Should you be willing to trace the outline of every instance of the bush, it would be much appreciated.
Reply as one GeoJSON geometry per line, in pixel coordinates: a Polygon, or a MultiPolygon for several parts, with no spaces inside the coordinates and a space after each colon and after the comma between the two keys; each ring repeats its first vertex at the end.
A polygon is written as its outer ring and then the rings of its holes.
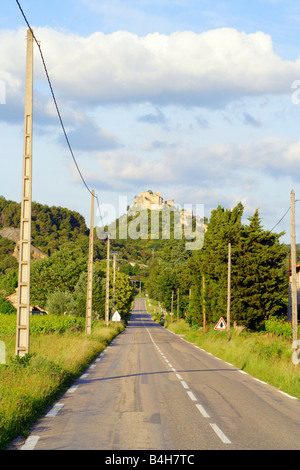
{"type": "Polygon", "coordinates": [[[75,310],[75,306],[72,294],[69,292],[63,292],[59,290],[55,290],[54,292],[50,293],[47,299],[46,310],[51,315],[63,315],[65,314],[70,315],[74,314],[75,310]]]}
{"type": "Polygon", "coordinates": [[[45,316],[39,316],[31,317],[30,322],[30,331],[33,336],[44,334],[55,333],[63,333],[70,330],[84,331],[85,324],[85,320],[81,318],[72,317],[68,316],[47,315],[45,316]]]}
{"type": "Polygon", "coordinates": [[[11,303],[7,300],[1,297],[0,298],[0,314],[12,314],[16,313],[16,310],[11,303]]]}
{"type": "Polygon", "coordinates": [[[292,327],[290,322],[288,322],[284,319],[277,317],[270,317],[269,319],[265,321],[265,330],[269,333],[271,333],[277,336],[281,336],[285,339],[292,339],[292,327]]]}

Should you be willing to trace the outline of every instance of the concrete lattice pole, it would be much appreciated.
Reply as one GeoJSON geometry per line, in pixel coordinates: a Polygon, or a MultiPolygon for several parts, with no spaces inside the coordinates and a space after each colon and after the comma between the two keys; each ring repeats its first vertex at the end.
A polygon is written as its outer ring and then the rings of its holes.
{"type": "Polygon", "coordinates": [[[32,147],[33,111],[33,32],[29,29],[27,33],[26,83],[25,88],[24,134],[23,162],[22,185],[21,213],[20,226],[19,259],[18,289],[17,294],[17,316],[16,339],[16,355],[22,357],[29,352],[30,322],[30,279],[31,257],[31,222],[32,200],[32,147]]]}

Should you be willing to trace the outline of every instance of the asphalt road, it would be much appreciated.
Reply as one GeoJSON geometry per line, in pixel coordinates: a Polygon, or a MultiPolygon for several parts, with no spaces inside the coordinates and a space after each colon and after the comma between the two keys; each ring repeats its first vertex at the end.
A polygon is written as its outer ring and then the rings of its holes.
{"type": "Polygon", "coordinates": [[[127,327],[76,382],[32,429],[29,436],[20,449],[25,450],[220,450],[267,450],[300,449],[300,401],[285,395],[274,388],[257,380],[240,370],[200,349],[153,322],[150,316],[146,313],[144,299],[137,299],[130,322],[127,327]]]}

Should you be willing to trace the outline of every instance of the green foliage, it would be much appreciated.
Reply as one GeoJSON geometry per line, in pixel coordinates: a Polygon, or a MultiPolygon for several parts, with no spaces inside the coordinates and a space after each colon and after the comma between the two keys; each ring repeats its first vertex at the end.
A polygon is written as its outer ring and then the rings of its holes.
{"type": "Polygon", "coordinates": [[[240,244],[237,248],[237,259],[234,274],[235,281],[234,285],[240,294],[235,303],[235,312],[234,319],[240,322],[247,327],[254,329],[264,322],[270,316],[281,314],[284,312],[284,298],[288,288],[287,283],[287,277],[282,268],[283,262],[286,256],[284,246],[279,243],[279,235],[268,232],[263,230],[258,215],[258,211],[256,211],[253,217],[249,218],[250,224],[243,227],[241,234],[240,244]]]}
{"type": "Polygon", "coordinates": [[[18,264],[16,259],[13,255],[15,244],[14,242],[6,238],[4,238],[0,236],[0,276],[3,275],[7,274],[12,270],[16,268],[18,264]]]}
{"type": "Polygon", "coordinates": [[[9,314],[13,314],[16,313],[16,310],[11,303],[7,300],[1,297],[0,298],[0,314],[5,314],[5,315],[9,314]]]}
{"type": "MultiPolygon", "coordinates": [[[[59,316],[55,315],[35,315],[30,317],[30,334],[33,336],[38,336],[40,335],[54,333],[54,332],[61,333],[71,330],[81,331],[84,330],[85,324],[85,319],[70,316],[66,315],[59,316]]],[[[2,338],[6,336],[14,336],[16,332],[16,315],[0,315],[0,337],[2,338]]]]}
{"type": "MultiPolygon", "coordinates": [[[[51,207],[34,202],[32,204],[32,244],[46,254],[50,255],[62,245],[65,243],[76,240],[82,236],[89,234],[84,219],[79,213],[65,208],[53,206],[51,207]]],[[[0,196],[0,227],[10,227],[19,228],[20,222],[20,203],[6,200],[4,197],[0,196]]]]}
{"type": "Polygon", "coordinates": [[[54,332],[62,334],[68,331],[84,331],[85,325],[84,319],[82,319],[66,315],[59,316],[55,315],[45,315],[41,316],[34,316],[30,318],[30,331],[33,336],[38,336],[40,335],[54,333],[54,332]]]}
{"type": "Polygon", "coordinates": [[[158,252],[157,257],[150,262],[149,271],[149,276],[147,282],[147,289],[150,297],[160,301],[162,307],[171,311],[172,293],[173,290],[173,312],[177,312],[177,290],[179,287],[179,313],[181,317],[188,308],[189,304],[189,291],[191,284],[191,273],[189,265],[190,257],[190,253],[185,248],[184,240],[164,240],[163,248],[158,252]]]}
{"type": "Polygon", "coordinates": [[[285,300],[287,293],[287,277],[284,271],[286,256],[286,247],[278,242],[281,234],[276,234],[263,230],[257,211],[249,220],[249,224],[242,224],[243,207],[240,203],[231,210],[220,207],[212,211],[210,220],[204,238],[204,247],[200,250],[187,252],[180,240],[174,240],[166,241],[165,247],[160,250],[157,259],[151,261],[147,286],[150,297],[160,301],[162,306],[170,312],[172,291],[174,295],[173,311],[176,311],[176,289],[179,288],[180,296],[180,315],[184,318],[184,311],[188,312],[186,319],[190,325],[202,325],[205,305],[206,323],[216,323],[221,316],[226,316],[227,306],[228,246],[231,242],[231,319],[251,329],[258,329],[269,316],[286,314],[285,300]],[[188,295],[191,287],[191,296],[188,295]]]}
{"type": "MultiPolygon", "coordinates": [[[[43,333],[41,327],[39,335],[32,337],[31,348],[33,352],[23,357],[12,357],[12,348],[7,356],[7,363],[0,366],[0,448],[4,449],[13,438],[20,436],[26,437],[31,427],[41,415],[70,385],[86,368],[97,355],[109,344],[112,339],[124,329],[123,323],[107,326],[101,322],[95,322],[92,331],[92,335],[88,338],[84,331],[84,320],[78,318],[51,316],[31,317],[32,326],[43,323],[45,327],[43,333]],[[51,333],[46,327],[46,322],[62,334],[50,335],[44,333],[51,333]],[[78,331],[78,326],[83,333],[69,335],[74,328],[78,331]],[[70,330],[66,327],[60,328],[69,321],[70,330]]],[[[10,344],[10,339],[1,335],[1,339],[10,344]]],[[[5,321],[10,322],[13,316],[5,316],[5,321]]]]}
{"type": "MultiPolygon", "coordinates": [[[[92,305],[92,309],[93,317],[99,319],[104,319],[105,311],[105,273],[98,266],[94,266],[93,275],[93,282],[92,305]]],[[[86,316],[86,307],[87,285],[87,271],[83,271],[80,276],[74,290],[73,297],[75,313],[78,316],[86,316]]]]}
{"type": "Polygon", "coordinates": [[[80,247],[78,245],[74,245],[73,249],[68,247],[64,248],[59,251],[54,253],[51,257],[36,261],[32,263],[31,276],[31,304],[45,308],[48,295],[56,290],[60,290],[62,292],[73,292],[82,271],[87,269],[87,259],[80,247]]]}
{"type": "Polygon", "coordinates": [[[47,298],[46,311],[51,315],[73,315],[75,312],[75,306],[72,294],[69,292],[63,292],[59,290],[55,290],[55,291],[49,294],[47,298]]]}
{"type": "MultiPolygon", "coordinates": [[[[284,314],[287,294],[286,257],[286,247],[279,243],[280,235],[263,230],[257,210],[247,225],[242,223],[243,207],[241,202],[231,210],[219,206],[212,212],[205,235],[203,249],[187,251],[185,245],[186,240],[175,238],[175,216],[173,212],[168,213],[169,219],[167,226],[170,236],[163,238],[165,226],[164,214],[154,214],[158,238],[152,238],[152,211],[144,211],[144,240],[140,237],[123,239],[119,237],[121,219],[116,221],[116,239],[111,240],[111,250],[118,251],[118,258],[122,259],[116,277],[116,308],[122,316],[129,310],[133,292],[128,276],[133,276],[142,286],[146,285],[150,296],[160,302],[161,306],[170,311],[173,291],[173,312],[177,313],[177,289],[179,289],[179,316],[186,318],[191,325],[201,325],[203,321],[203,308],[205,304],[206,323],[214,323],[222,316],[226,315],[227,287],[228,242],[232,247],[231,293],[231,319],[251,329],[257,329],[271,316],[284,314]],[[137,263],[133,267],[129,262],[137,263]]],[[[57,313],[64,311],[85,316],[88,248],[88,232],[83,219],[79,214],[60,207],[49,207],[33,203],[33,244],[47,253],[49,257],[32,263],[31,288],[31,304],[46,308],[48,299],[51,310],[56,295],[58,303],[54,309],[57,313]]],[[[96,238],[94,245],[94,260],[103,260],[94,273],[93,288],[93,313],[103,319],[105,302],[106,242],[96,238]]],[[[6,240],[0,244],[0,260],[0,296],[4,297],[13,292],[17,284],[16,261],[12,256],[13,244],[6,240]]],[[[20,205],[0,197],[0,226],[18,226],[20,205]]],[[[127,229],[132,222],[137,236],[139,228],[139,215],[130,210],[126,216],[127,229]]],[[[112,269],[110,279],[110,304],[112,301],[112,269]]]]}
{"type": "Polygon", "coordinates": [[[8,296],[15,292],[16,289],[18,284],[18,274],[17,269],[14,269],[10,271],[5,275],[6,276],[0,277],[0,294],[4,297],[8,296]]]}
{"type": "Polygon", "coordinates": [[[14,336],[16,333],[16,324],[17,326],[16,319],[16,314],[5,315],[1,314],[0,317],[0,337],[1,339],[6,336],[14,336]]]}
{"type": "MultiPolygon", "coordinates": [[[[243,206],[239,203],[233,210],[225,209],[220,206],[211,213],[211,218],[204,239],[204,248],[195,254],[195,261],[199,263],[201,274],[205,279],[205,305],[207,322],[216,322],[219,318],[225,314],[227,302],[227,287],[228,245],[229,241],[234,247],[238,242],[240,237],[241,223],[241,219],[243,211],[243,206]]],[[[232,291],[233,295],[231,301],[233,307],[238,294],[233,287],[232,291]]],[[[234,265],[235,256],[232,252],[232,265],[234,265]]]]}
{"type": "MultiPolygon", "coordinates": [[[[122,319],[126,321],[128,312],[129,312],[134,295],[134,291],[130,281],[127,276],[117,271],[115,274],[115,308],[119,313],[121,315],[122,319]]],[[[113,272],[110,275],[110,298],[112,301],[113,293],[113,272]]]]}
{"type": "Polygon", "coordinates": [[[271,333],[277,336],[280,336],[285,339],[292,339],[293,335],[293,331],[291,323],[286,321],[285,319],[277,317],[270,317],[265,322],[265,330],[269,333],[271,333]]]}

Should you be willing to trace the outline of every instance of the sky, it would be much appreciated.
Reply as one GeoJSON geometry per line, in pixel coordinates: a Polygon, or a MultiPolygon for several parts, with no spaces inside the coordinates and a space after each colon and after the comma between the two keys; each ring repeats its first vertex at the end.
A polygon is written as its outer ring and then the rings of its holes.
{"type": "MultiPolygon", "coordinates": [[[[164,200],[174,199],[180,207],[190,204],[204,206],[204,215],[209,219],[211,211],[219,206],[231,209],[240,202],[244,205],[244,222],[258,209],[264,229],[285,232],[280,241],[290,244],[290,212],[277,224],[290,206],[290,193],[293,188],[298,200],[300,193],[300,2],[292,0],[254,0],[250,2],[214,0],[100,0],[19,0],[24,12],[40,44],[61,115],[77,163],[88,187],[95,190],[104,217],[109,206],[114,208],[117,217],[121,215],[120,198],[132,205],[135,196],[144,191],[160,191],[164,200]]],[[[61,206],[80,212],[90,225],[91,197],[76,168],[60,125],[37,46],[35,46],[34,59],[33,164],[33,200],[42,204],[61,206]]],[[[0,196],[20,202],[23,148],[26,42],[27,26],[15,0],[0,0],[0,163],[0,196]]],[[[296,203],[296,242],[300,240],[300,205],[296,203]]],[[[95,226],[101,222],[98,207],[95,216],[95,226]]]]}

